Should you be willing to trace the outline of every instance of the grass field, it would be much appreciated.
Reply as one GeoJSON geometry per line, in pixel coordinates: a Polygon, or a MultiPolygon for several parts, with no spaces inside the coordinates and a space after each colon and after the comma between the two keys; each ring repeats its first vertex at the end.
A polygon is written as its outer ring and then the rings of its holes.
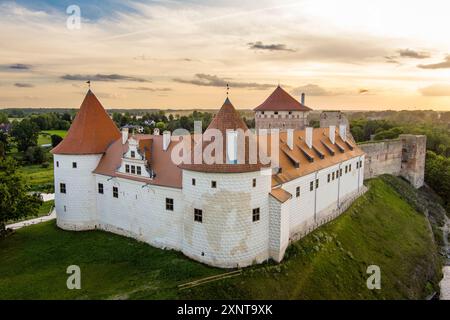
{"type": "Polygon", "coordinates": [[[67,137],[66,136],[68,131],[66,130],[45,130],[41,132],[44,133],[45,133],[51,136],[52,135],[58,135],[63,138],[67,137]]]}
{"type": "Polygon", "coordinates": [[[44,130],[46,131],[41,131],[38,138],[38,145],[40,146],[44,144],[51,144],[51,135],[58,135],[63,138],[67,135],[67,131],[65,130],[44,130]]]}
{"type": "Polygon", "coordinates": [[[375,179],[369,182],[370,190],[355,202],[343,215],[289,247],[284,262],[280,264],[269,263],[244,269],[241,276],[210,283],[179,292],[177,285],[196,279],[225,272],[190,260],[177,252],[160,250],[134,240],[99,231],[79,232],[62,231],[50,222],[21,229],[15,234],[0,242],[0,299],[24,298],[29,299],[86,299],[101,298],[158,299],[171,298],[227,299],[235,298],[262,299],[382,299],[390,298],[409,299],[424,298],[437,284],[440,268],[435,246],[425,217],[418,213],[381,179],[375,179]],[[73,264],[81,267],[81,290],[67,290],[66,285],[66,267],[73,264]],[[381,268],[381,290],[369,290],[366,286],[366,267],[375,264],[381,268]]]}
{"type": "Polygon", "coordinates": [[[23,175],[28,185],[30,185],[32,191],[50,191],[53,186],[53,179],[54,175],[53,170],[53,161],[50,161],[48,167],[44,168],[40,165],[32,165],[22,166],[18,168],[18,172],[23,175]]]}

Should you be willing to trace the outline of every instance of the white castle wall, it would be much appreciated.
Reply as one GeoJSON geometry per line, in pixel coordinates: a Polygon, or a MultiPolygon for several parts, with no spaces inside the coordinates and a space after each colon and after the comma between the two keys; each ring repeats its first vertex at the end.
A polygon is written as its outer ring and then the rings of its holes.
{"type": "Polygon", "coordinates": [[[246,266],[256,262],[261,262],[268,259],[269,255],[268,233],[269,227],[269,212],[268,195],[270,191],[270,175],[261,175],[261,171],[246,173],[205,173],[183,170],[183,192],[186,203],[184,218],[184,226],[183,253],[192,258],[214,266],[229,267],[246,266]],[[194,221],[194,208],[203,210],[203,223],[194,221]],[[253,208],[260,208],[260,221],[252,222],[252,212],[253,208]],[[212,188],[210,183],[217,180],[217,188],[212,188]],[[252,187],[252,180],[256,178],[256,187],[252,187]],[[195,187],[191,182],[195,178],[195,187]]]}
{"type": "Polygon", "coordinates": [[[112,178],[101,175],[96,175],[96,185],[101,182],[104,187],[104,194],[96,193],[97,210],[99,218],[99,224],[101,229],[132,237],[160,248],[169,248],[181,250],[182,244],[184,203],[183,195],[180,189],[163,187],[151,185],[127,179],[117,178],[112,178]],[[171,198],[174,202],[174,211],[166,210],[166,198],[171,198]],[[113,187],[117,187],[119,192],[118,198],[113,198],[113,187]]]}
{"type": "Polygon", "coordinates": [[[54,154],[55,206],[57,217],[57,224],[61,229],[76,230],[82,230],[95,229],[97,222],[96,195],[94,190],[95,180],[92,172],[96,167],[102,155],[66,155],[54,154]],[[66,187],[66,194],[60,192],[60,183],[65,183],[66,187]],[[76,168],[73,168],[73,162],[76,162],[76,168]]]}

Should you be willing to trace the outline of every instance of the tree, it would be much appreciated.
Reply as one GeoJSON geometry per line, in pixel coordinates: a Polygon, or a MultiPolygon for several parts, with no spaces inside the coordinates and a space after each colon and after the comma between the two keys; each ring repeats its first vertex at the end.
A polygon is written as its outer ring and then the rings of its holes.
{"type": "Polygon", "coordinates": [[[447,210],[450,211],[450,201],[449,197],[450,191],[450,158],[438,155],[431,151],[427,151],[426,157],[425,170],[425,180],[427,183],[437,194],[441,196],[444,201],[447,210]]]}
{"type": "Polygon", "coordinates": [[[25,151],[31,146],[36,146],[39,133],[39,127],[34,123],[28,119],[24,119],[20,122],[14,121],[12,125],[11,135],[16,143],[17,143],[17,147],[19,151],[25,151]]]}
{"type": "Polygon", "coordinates": [[[164,122],[159,122],[156,124],[156,128],[160,129],[160,131],[165,130],[166,126],[164,122]]]}
{"type": "Polygon", "coordinates": [[[45,154],[42,148],[38,146],[30,146],[26,151],[24,154],[24,161],[25,161],[30,164],[42,164],[45,160],[45,154]]]}
{"type": "Polygon", "coordinates": [[[58,135],[51,135],[51,143],[53,148],[57,146],[63,139],[63,138],[58,135]]]}
{"type": "Polygon", "coordinates": [[[6,113],[2,112],[0,112],[0,124],[5,123],[9,123],[8,115],[6,113]]]}
{"type": "Polygon", "coordinates": [[[13,159],[9,158],[9,159],[0,160],[0,235],[5,234],[6,221],[11,220],[17,220],[23,217],[33,215],[37,215],[39,207],[42,202],[38,194],[28,194],[27,186],[21,176],[17,172],[17,164],[13,159]]]}

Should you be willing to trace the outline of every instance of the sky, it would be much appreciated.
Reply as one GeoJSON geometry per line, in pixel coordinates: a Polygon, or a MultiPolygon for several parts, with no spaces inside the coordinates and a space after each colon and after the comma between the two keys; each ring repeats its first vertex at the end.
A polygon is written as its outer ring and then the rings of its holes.
{"type": "Polygon", "coordinates": [[[305,91],[307,105],[313,109],[356,110],[417,110],[421,109],[450,110],[450,20],[448,16],[450,2],[445,0],[409,1],[314,0],[260,1],[212,0],[158,1],[84,0],[28,0],[0,1],[0,107],[63,107],[78,108],[87,90],[86,80],[91,80],[91,88],[106,108],[116,108],[211,109],[220,107],[226,97],[226,83],[230,86],[229,96],[236,108],[243,109],[254,108],[263,102],[278,84],[297,98],[305,91]]]}

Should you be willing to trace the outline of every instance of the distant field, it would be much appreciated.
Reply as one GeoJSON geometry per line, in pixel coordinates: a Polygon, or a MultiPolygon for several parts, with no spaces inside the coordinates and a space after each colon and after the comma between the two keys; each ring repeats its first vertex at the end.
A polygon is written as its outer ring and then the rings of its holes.
{"type": "Polygon", "coordinates": [[[38,138],[38,145],[40,146],[46,144],[51,144],[51,135],[57,135],[63,138],[67,135],[67,131],[65,130],[44,130],[46,131],[41,131],[38,138]]]}
{"type": "Polygon", "coordinates": [[[53,161],[50,161],[48,168],[44,168],[40,165],[32,165],[22,166],[18,168],[18,172],[24,176],[25,180],[30,186],[32,191],[44,191],[49,192],[53,187],[53,161]]]}
{"type": "Polygon", "coordinates": [[[45,133],[51,136],[52,135],[58,135],[63,138],[65,138],[67,134],[68,131],[66,130],[45,130],[40,132],[45,133]]]}

